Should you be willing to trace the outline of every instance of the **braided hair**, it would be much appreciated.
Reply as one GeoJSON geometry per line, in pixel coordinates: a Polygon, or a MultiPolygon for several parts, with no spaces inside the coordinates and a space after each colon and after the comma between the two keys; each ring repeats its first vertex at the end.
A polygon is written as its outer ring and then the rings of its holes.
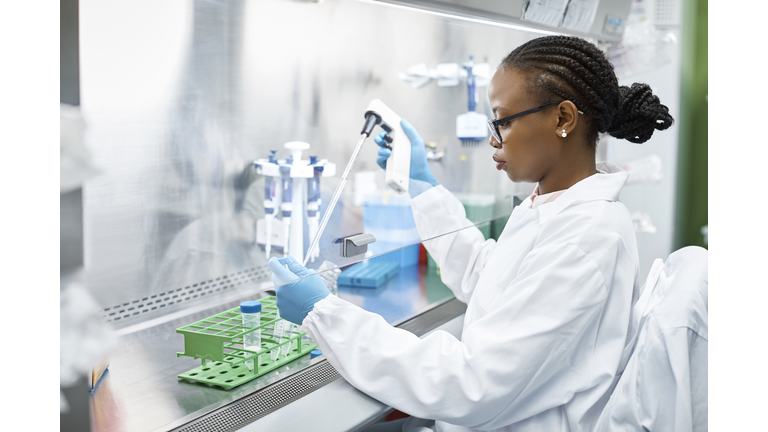
{"type": "Polygon", "coordinates": [[[647,84],[635,83],[631,87],[619,86],[613,67],[602,52],[597,47],[583,39],[567,36],[547,36],[532,40],[518,47],[503,59],[501,66],[530,74],[529,88],[544,102],[555,96],[573,102],[586,116],[589,141],[596,144],[598,133],[606,132],[612,136],[635,143],[642,143],[650,139],[654,131],[668,129],[674,121],[667,107],[661,104],[658,97],[654,95],[647,84]]]}

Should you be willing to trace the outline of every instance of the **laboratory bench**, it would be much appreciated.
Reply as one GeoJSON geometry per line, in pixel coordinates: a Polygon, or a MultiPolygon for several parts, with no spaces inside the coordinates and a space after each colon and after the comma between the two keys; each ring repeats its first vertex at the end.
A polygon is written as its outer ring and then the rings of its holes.
{"type": "MultiPolygon", "coordinates": [[[[183,337],[176,329],[239,305],[240,301],[253,300],[269,295],[268,290],[202,310],[196,309],[185,315],[177,313],[165,320],[155,320],[121,330],[120,343],[110,354],[109,367],[91,396],[91,431],[257,431],[293,431],[297,430],[334,431],[361,430],[383,418],[394,410],[357,390],[344,380],[322,355],[312,359],[307,355],[231,390],[208,386],[179,379],[177,375],[199,366],[200,360],[177,356],[184,348],[183,337]]],[[[421,337],[439,328],[460,337],[466,308],[441,281],[434,268],[420,264],[401,269],[399,275],[377,289],[339,287],[339,297],[372,312],[379,314],[394,326],[410,331],[421,337]]]]}

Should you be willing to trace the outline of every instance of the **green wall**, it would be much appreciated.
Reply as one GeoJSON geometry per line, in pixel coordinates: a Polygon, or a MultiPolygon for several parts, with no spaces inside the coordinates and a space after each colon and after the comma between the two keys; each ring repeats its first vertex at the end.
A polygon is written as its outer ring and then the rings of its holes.
{"type": "Polygon", "coordinates": [[[706,247],[701,231],[701,227],[708,224],[708,107],[707,103],[708,85],[708,8],[706,0],[685,0],[683,11],[681,81],[681,112],[678,121],[680,133],[675,248],[693,245],[706,247]]]}

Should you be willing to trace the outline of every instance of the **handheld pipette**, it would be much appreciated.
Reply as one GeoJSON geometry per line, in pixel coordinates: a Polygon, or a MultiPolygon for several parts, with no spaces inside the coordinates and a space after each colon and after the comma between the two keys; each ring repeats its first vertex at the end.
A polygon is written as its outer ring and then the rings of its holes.
{"type": "Polygon", "coordinates": [[[385,139],[389,142],[389,146],[392,152],[387,161],[386,174],[386,183],[400,194],[408,192],[410,168],[410,143],[400,124],[401,118],[377,98],[369,103],[365,116],[365,123],[361,133],[359,141],[347,165],[340,181],[323,216],[318,230],[304,260],[303,264],[305,267],[314,254],[323,233],[347,180],[350,171],[361,149],[362,145],[372,132],[377,124],[388,133],[385,139]]]}

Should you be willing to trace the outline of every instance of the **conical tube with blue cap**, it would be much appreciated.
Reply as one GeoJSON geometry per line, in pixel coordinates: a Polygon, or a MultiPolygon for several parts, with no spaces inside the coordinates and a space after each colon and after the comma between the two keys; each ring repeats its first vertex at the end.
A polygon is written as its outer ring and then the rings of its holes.
{"type": "MultiPolygon", "coordinates": [[[[240,307],[240,311],[242,315],[242,319],[243,327],[251,328],[260,326],[260,315],[262,308],[262,304],[257,301],[246,301],[241,303],[240,307]]],[[[243,347],[244,349],[257,352],[261,350],[261,329],[258,329],[243,335],[243,347]]],[[[245,363],[252,373],[254,369],[254,360],[247,360],[245,363]]]]}

